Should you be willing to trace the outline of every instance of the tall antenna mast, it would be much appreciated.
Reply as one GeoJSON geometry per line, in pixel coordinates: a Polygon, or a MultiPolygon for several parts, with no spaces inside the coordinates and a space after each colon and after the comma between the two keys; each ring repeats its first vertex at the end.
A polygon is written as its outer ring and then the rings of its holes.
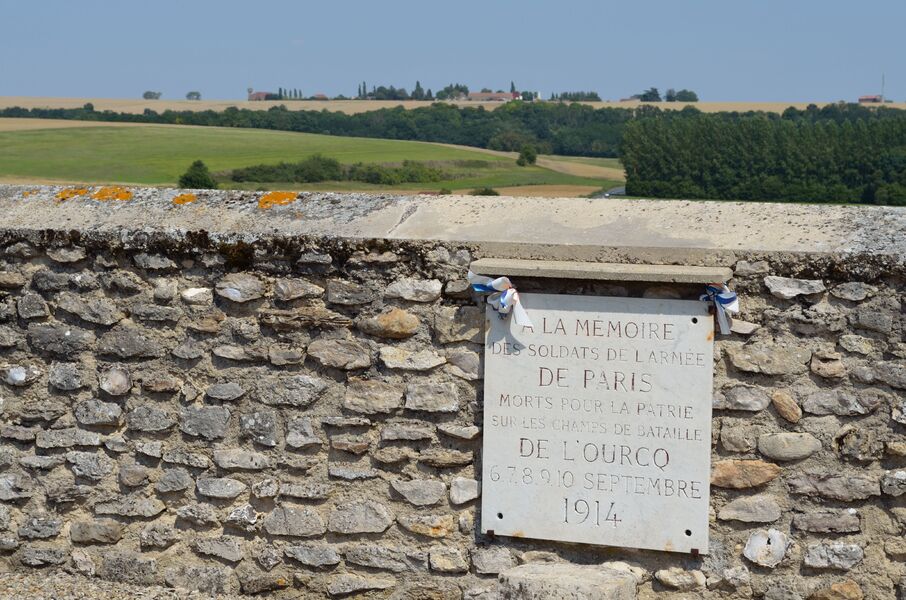
{"type": "Polygon", "coordinates": [[[881,99],[882,103],[884,101],[885,81],[885,76],[883,72],[882,71],[881,91],[881,99]]]}

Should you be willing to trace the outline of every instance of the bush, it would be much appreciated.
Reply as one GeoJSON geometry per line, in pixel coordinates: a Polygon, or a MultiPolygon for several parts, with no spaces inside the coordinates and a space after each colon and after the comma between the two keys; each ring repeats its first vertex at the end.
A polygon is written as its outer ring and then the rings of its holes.
{"type": "Polygon", "coordinates": [[[440,195],[449,195],[453,193],[451,189],[444,187],[446,188],[441,188],[438,193],[440,195]]]}
{"type": "Polygon", "coordinates": [[[284,162],[273,165],[258,165],[233,170],[230,176],[234,182],[284,182],[307,183],[348,180],[357,181],[378,185],[397,185],[403,183],[414,183],[439,181],[446,178],[446,174],[441,170],[416,161],[404,161],[400,167],[394,167],[370,163],[358,163],[345,168],[335,159],[316,154],[298,163],[288,163],[284,162]]]}
{"type": "Polygon", "coordinates": [[[478,188],[472,191],[469,195],[478,196],[500,196],[499,192],[489,187],[481,187],[483,188],[478,188]]]}
{"type": "Polygon", "coordinates": [[[206,165],[200,160],[196,160],[189,168],[179,179],[179,187],[189,189],[217,189],[217,184],[206,165]]]}
{"type": "Polygon", "coordinates": [[[537,152],[533,146],[528,144],[522,146],[519,156],[517,160],[517,165],[522,166],[532,165],[536,163],[537,157],[537,152]]]}
{"type": "Polygon", "coordinates": [[[319,154],[315,154],[302,161],[295,163],[282,162],[274,165],[258,165],[232,170],[231,179],[237,182],[282,182],[311,183],[344,179],[344,170],[341,164],[336,160],[319,154]]]}

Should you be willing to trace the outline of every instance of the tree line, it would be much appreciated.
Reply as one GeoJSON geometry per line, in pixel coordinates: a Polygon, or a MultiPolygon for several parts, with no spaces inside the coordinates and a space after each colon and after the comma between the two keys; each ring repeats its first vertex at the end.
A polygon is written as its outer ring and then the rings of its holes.
{"type": "Polygon", "coordinates": [[[439,142],[518,152],[525,146],[531,146],[539,153],[583,156],[616,157],[624,125],[636,114],[634,109],[612,108],[595,109],[579,103],[509,102],[491,111],[481,107],[461,107],[440,103],[409,110],[397,107],[352,114],[325,111],[289,110],[283,105],[264,110],[229,108],[223,111],[155,111],[149,108],[140,114],[95,111],[92,106],[78,109],[8,108],[0,110],[0,116],[132,122],[254,128],[315,133],[331,135],[439,142]]]}
{"type": "Polygon", "coordinates": [[[265,111],[231,108],[222,111],[155,111],[148,109],[142,114],[95,111],[90,104],[78,109],[10,108],[0,110],[0,116],[201,125],[271,129],[348,136],[441,142],[512,151],[531,146],[538,153],[582,156],[621,157],[627,173],[627,193],[655,197],[834,202],[845,201],[885,204],[906,204],[906,111],[885,107],[838,104],[803,109],[789,108],[781,114],[756,112],[703,114],[692,106],[676,112],[647,105],[636,108],[593,108],[585,104],[510,102],[494,110],[437,103],[408,111],[399,107],[353,114],[324,111],[291,111],[280,105],[265,111]]]}
{"type": "Polygon", "coordinates": [[[765,113],[723,113],[705,114],[690,108],[679,111],[649,111],[626,124],[623,135],[621,156],[627,175],[626,192],[631,195],[671,198],[821,202],[847,202],[906,205],[906,112],[887,108],[873,110],[853,105],[832,105],[821,109],[813,106],[801,111],[791,107],[781,115],[765,113]]]}

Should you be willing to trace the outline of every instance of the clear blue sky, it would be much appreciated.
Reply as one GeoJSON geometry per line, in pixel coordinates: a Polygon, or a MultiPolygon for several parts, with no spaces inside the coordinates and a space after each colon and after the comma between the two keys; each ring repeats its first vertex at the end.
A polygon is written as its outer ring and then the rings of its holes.
{"type": "Polygon", "coordinates": [[[883,0],[861,5],[852,1],[728,0],[561,0],[546,2],[531,0],[318,0],[220,0],[142,1],[0,0],[0,95],[103,97],[132,98],[149,89],[162,91],[165,98],[182,98],[188,90],[199,90],[207,100],[244,98],[246,87],[274,90],[279,86],[301,88],[306,95],[317,93],[354,95],[358,81],[412,88],[416,79],[434,90],[456,80],[472,87],[508,88],[512,79],[519,89],[539,90],[545,98],[551,91],[592,89],[613,100],[652,86],[694,89],[704,101],[832,101],[880,91],[881,73],[886,74],[888,98],[906,101],[906,48],[903,44],[906,1],[883,0]]]}

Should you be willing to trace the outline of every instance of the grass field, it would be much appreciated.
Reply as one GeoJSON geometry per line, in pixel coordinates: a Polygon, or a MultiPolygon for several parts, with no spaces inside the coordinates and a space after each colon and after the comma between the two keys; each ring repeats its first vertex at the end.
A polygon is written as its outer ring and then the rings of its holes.
{"type": "MultiPolygon", "coordinates": [[[[220,111],[231,106],[256,110],[265,110],[271,107],[283,104],[291,110],[328,110],[351,114],[392,107],[403,106],[408,109],[430,105],[431,101],[378,101],[356,100],[318,101],[272,101],[250,102],[243,100],[205,100],[199,101],[85,98],[56,98],[46,97],[0,96],[0,108],[19,106],[25,108],[78,108],[90,101],[98,111],[108,110],[130,113],[142,113],[147,107],[159,112],[166,110],[211,110],[220,111]]],[[[767,112],[781,112],[791,105],[802,110],[811,102],[699,102],[690,104],[705,112],[761,110],[767,112]]],[[[584,102],[595,108],[608,107],[631,108],[649,104],[665,109],[681,109],[691,103],[643,103],[635,101],[584,102]]],[[[487,109],[493,109],[502,105],[497,102],[455,102],[461,106],[483,106],[487,109]]],[[[891,103],[883,106],[906,109],[906,103],[891,103]]],[[[828,102],[815,102],[820,108],[828,102]]]]}
{"type": "Polygon", "coordinates": [[[63,183],[105,183],[173,186],[192,161],[200,158],[216,173],[250,165],[298,161],[317,152],[335,158],[342,163],[398,163],[406,160],[429,161],[450,174],[450,179],[438,182],[405,184],[390,188],[354,182],[307,184],[237,184],[227,183],[227,187],[255,189],[385,190],[390,189],[434,191],[444,188],[464,190],[480,187],[510,188],[525,195],[536,195],[541,188],[527,189],[532,186],[552,186],[548,193],[583,195],[614,184],[618,178],[579,175],[569,172],[573,162],[549,158],[555,168],[542,166],[518,167],[513,156],[491,154],[471,148],[418,142],[332,136],[251,129],[204,127],[92,123],[80,128],[67,121],[27,119],[0,119],[0,181],[20,183],[58,182],[63,183]]]}

